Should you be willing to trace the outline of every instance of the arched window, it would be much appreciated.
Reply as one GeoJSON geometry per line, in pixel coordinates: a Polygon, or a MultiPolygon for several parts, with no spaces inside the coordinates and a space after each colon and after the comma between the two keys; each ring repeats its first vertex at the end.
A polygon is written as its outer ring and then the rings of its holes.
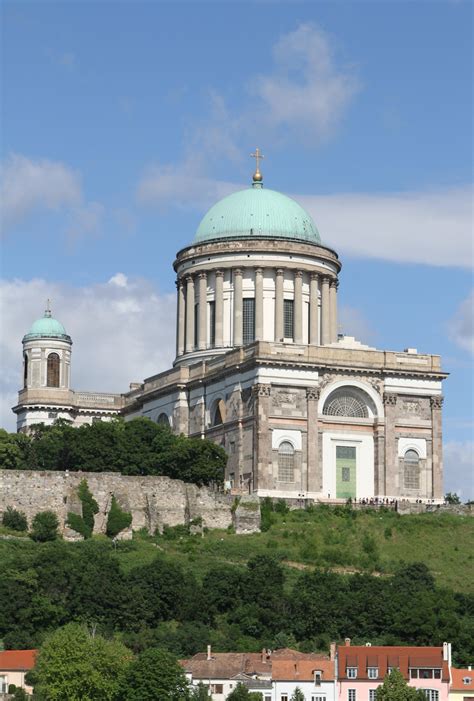
{"type": "Polygon", "coordinates": [[[356,392],[348,388],[344,387],[331,394],[324,405],[323,414],[334,416],[362,418],[368,418],[368,412],[367,405],[361,397],[357,396],[356,392]]]}
{"type": "Polygon", "coordinates": [[[24,388],[28,387],[27,386],[28,380],[28,356],[26,352],[24,355],[24,388]]]}
{"type": "Polygon", "coordinates": [[[60,359],[58,353],[49,353],[47,360],[47,387],[60,387],[60,359]]]}
{"type": "Polygon", "coordinates": [[[221,399],[215,403],[213,411],[211,418],[212,423],[210,424],[213,426],[217,426],[223,424],[225,420],[225,402],[221,399]]]}
{"type": "Polygon", "coordinates": [[[404,484],[406,489],[419,489],[420,483],[420,476],[419,455],[414,449],[410,449],[405,452],[404,459],[404,484]]]}
{"type": "Polygon", "coordinates": [[[293,445],[288,441],[284,441],[279,445],[278,452],[278,480],[284,482],[294,482],[295,452],[293,445]]]}
{"type": "Polygon", "coordinates": [[[170,424],[167,414],[163,412],[158,416],[157,423],[161,425],[165,425],[169,428],[170,424]]]}

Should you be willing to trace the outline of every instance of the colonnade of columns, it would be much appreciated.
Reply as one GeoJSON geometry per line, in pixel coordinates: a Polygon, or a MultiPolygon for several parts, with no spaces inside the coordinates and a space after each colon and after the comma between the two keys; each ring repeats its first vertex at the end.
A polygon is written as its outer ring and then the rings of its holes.
{"type": "MultiPolygon", "coordinates": [[[[203,350],[211,346],[208,336],[207,272],[200,272],[194,276],[189,274],[179,278],[176,284],[178,289],[177,332],[177,356],[197,350],[203,350]],[[196,314],[196,300],[198,304],[196,314]]],[[[311,272],[309,291],[309,313],[308,342],[312,345],[325,345],[337,341],[337,278],[311,272]]],[[[214,329],[210,331],[213,339],[212,347],[224,347],[224,270],[216,270],[215,274],[214,307],[213,317],[214,329]]],[[[243,268],[236,268],[232,270],[233,286],[233,342],[225,345],[240,346],[243,342],[243,268]]],[[[295,343],[303,344],[303,271],[297,269],[294,273],[293,304],[293,339],[295,343]]],[[[277,268],[275,272],[274,341],[281,341],[284,337],[284,268],[277,268]]],[[[255,341],[264,340],[263,268],[255,268],[254,299],[255,341]]]]}

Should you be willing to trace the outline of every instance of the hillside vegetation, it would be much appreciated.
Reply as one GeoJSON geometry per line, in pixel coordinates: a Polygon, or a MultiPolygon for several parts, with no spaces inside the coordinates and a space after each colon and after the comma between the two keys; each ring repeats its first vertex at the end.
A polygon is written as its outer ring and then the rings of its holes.
{"type": "Polygon", "coordinates": [[[162,535],[151,536],[139,531],[131,541],[114,542],[102,535],[71,544],[60,540],[38,543],[26,538],[0,539],[0,637],[6,647],[37,647],[48,634],[71,621],[83,622],[107,636],[115,633],[136,653],[151,646],[163,647],[182,657],[204,650],[209,642],[217,650],[258,650],[264,647],[294,646],[302,650],[327,650],[330,640],[342,641],[346,635],[360,643],[387,644],[441,644],[445,639],[452,642],[457,663],[466,664],[474,657],[473,520],[468,517],[426,515],[401,517],[394,513],[323,507],[287,512],[284,504],[272,505],[268,500],[263,506],[263,533],[245,536],[225,531],[211,531],[191,536],[185,526],[166,528],[162,535]]]}

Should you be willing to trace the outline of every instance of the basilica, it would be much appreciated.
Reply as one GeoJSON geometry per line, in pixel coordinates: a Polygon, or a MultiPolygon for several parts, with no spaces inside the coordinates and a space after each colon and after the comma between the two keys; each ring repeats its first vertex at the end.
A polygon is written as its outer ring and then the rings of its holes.
{"type": "Polygon", "coordinates": [[[442,431],[442,380],[447,376],[441,369],[440,356],[421,354],[411,347],[402,351],[381,351],[338,333],[338,277],[342,265],[336,252],[322,242],[311,216],[294,200],[264,186],[258,160],[251,186],[219,201],[205,214],[190,245],[177,252],[174,264],[177,291],[176,356],[172,368],[132,385],[127,393],[115,394],[77,392],[70,388],[71,339],[60,322],[54,319],[49,308],[23,338],[23,385],[15,408],[18,431],[26,431],[36,422],[51,423],[62,417],[77,425],[123,416],[126,420],[141,416],[169,425],[174,432],[211,439],[224,447],[228,455],[226,483],[236,493],[252,493],[262,496],[319,500],[376,499],[443,500],[442,431]]]}

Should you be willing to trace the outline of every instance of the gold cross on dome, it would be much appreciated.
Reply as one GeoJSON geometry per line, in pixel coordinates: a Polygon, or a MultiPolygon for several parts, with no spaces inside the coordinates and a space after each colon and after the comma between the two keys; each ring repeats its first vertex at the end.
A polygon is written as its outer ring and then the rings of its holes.
{"type": "Polygon", "coordinates": [[[260,160],[264,158],[264,157],[263,153],[262,155],[258,146],[255,150],[255,152],[250,154],[250,155],[256,159],[256,170],[254,176],[254,180],[261,180],[260,167],[260,160]]]}
{"type": "Polygon", "coordinates": [[[45,316],[47,317],[51,317],[51,300],[49,297],[46,302],[45,316]]]}

